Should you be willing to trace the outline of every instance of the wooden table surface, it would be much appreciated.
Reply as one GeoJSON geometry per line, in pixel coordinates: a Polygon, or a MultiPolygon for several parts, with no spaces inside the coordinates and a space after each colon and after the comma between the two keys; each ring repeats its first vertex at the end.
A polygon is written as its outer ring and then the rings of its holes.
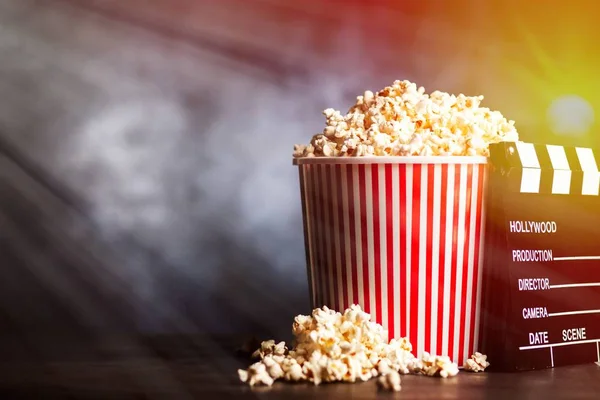
{"type": "Polygon", "coordinates": [[[309,398],[340,399],[394,398],[413,399],[600,399],[600,367],[593,364],[522,373],[460,373],[456,378],[444,379],[415,376],[402,377],[402,391],[398,393],[378,392],[375,380],[358,384],[326,384],[316,387],[309,384],[295,384],[277,383],[271,388],[251,388],[239,383],[236,370],[250,363],[235,352],[235,342],[228,338],[218,340],[204,336],[162,336],[149,338],[96,339],[92,340],[44,338],[4,338],[0,346],[0,398],[83,399],[226,399],[230,398],[293,399],[309,398]]]}

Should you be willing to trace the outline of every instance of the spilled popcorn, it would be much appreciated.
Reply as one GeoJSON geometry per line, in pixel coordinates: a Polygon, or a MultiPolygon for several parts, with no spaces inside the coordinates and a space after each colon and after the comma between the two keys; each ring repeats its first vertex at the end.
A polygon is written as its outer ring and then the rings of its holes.
{"type": "Polygon", "coordinates": [[[439,376],[443,378],[457,375],[459,371],[457,365],[451,361],[451,359],[447,356],[437,356],[431,355],[427,352],[425,352],[415,367],[415,372],[420,372],[428,376],[439,376]]]}
{"type": "Polygon", "coordinates": [[[378,384],[382,389],[390,391],[401,391],[401,380],[400,375],[397,371],[392,371],[382,376],[378,379],[378,384]]]}
{"type": "Polygon", "coordinates": [[[514,126],[514,121],[509,121],[499,112],[480,106],[483,96],[452,95],[441,91],[426,94],[424,88],[408,81],[397,80],[391,85],[375,93],[368,91],[358,97],[356,102],[345,115],[331,108],[324,110],[327,125],[322,132],[314,136],[308,145],[295,145],[293,157],[386,156],[487,156],[489,144],[504,141],[518,141],[518,134],[514,126]]]}
{"type": "Polygon", "coordinates": [[[477,373],[478,372],[482,372],[491,364],[487,360],[487,355],[482,354],[479,352],[475,352],[470,358],[465,361],[464,368],[465,371],[473,372],[477,373]]]}
{"type": "Polygon", "coordinates": [[[314,309],[310,316],[298,315],[293,322],[293,330],[295,346],[288,350],[284,342],[264,341],[253,355],[258,361],[250,366],[248,370],[237,370],[240,380],[251,385],[265,385],[270,386],[278,379],[295,382],[308,381],[318,385],[323,382],[349,382],[366,381],[379,376],[381,387],[400,391],[400,374],[419,374],[444,378],[455,376],[458,372],[458,366],[445,356],[435,356],[425,353],[420,360],[412,354],[412,345],[406,338],[387,340],[386,334],[381,325],[371,321],[371,317],[357,305],[353,305],[342,313],[336,312],[326,307],[314,309]]]}
{"type": "Polygon", "coordinates": [[[253,386],[261,384],[263,385],[270,386],[274,383],[274,378],[270,376],[266,368],[266,364],[261,362],[257,362],[250,366],[250,367],[247,371],[239,370],[238,373],[240,380],[245,383],[247,382],[250,386],[253,386]]]}

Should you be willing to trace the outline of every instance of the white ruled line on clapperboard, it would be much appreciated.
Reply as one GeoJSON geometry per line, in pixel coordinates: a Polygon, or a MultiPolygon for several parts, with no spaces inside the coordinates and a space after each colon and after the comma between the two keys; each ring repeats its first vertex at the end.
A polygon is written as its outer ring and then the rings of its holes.
{"type": "Polygon", "coordinates": [[[551,363],[552,367],[554,367],[554,363],[553,348],[558,347],[581,344],[596,343],[597,351],[597,360],[596,364],[600,366],[600,339],[588,339],[590,340],[585,340],[566,342],[550,344],[535,345],[523,346],[519,347],[519,350],[523,351],[524,350],[530,350],[548,348],[550,349],[551,363]]]}
{"type": "MultiPolygon", "coordinates": [[[[589,282],[585,283],[579,283],[565,284],[549,285],[549,289],[573,288],[592,287],[596,287],[600,286],[600,282],[589,282]]],[[[584,310],[561,312],[552,313],[548,313],[548,317],[564,316],[569,315],[593,314],[600,313],[600,309],[596,309],[594,310],[584,310]]],[[[585,260],[600,260],[600,256],[567,256],[563,257],[554,257],[553,260],[556,261],[562,261],[585,260]]],[[[600,362],[600,351],[599,353],[598,361],[600,362]]]]}
{"type": "MultiPolygon", "coordinates": [[[[553,285],[549,285],[550,289],[575,288],[590,287],[600,287],[600,282],[588,282],[586,283],[559,284],[553,285]]],[[[552,261],[563,261],[586,260],[600,260],[600,256],[566,256],[564,257],[554,257],[552,261]]],[[[569,314],[555,313],[553,315],[567,315],[569,314]]],[[[589,312],[573,312],[576,313],[591,313],[589,312]]],[[[594,312],[600,312],[600,310],[594,310],[594,312]]]]}

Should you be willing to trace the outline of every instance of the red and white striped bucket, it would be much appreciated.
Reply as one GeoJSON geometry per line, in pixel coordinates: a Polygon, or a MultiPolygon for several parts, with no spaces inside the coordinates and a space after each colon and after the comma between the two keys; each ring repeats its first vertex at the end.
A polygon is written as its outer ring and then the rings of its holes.
{"type": "Polygon", "coordinates": [[[353,304],[359,304],[387,329],[389,337],[408,337],[418,357],[425,351],[440,355],[447,355],[460,365],[477,349],[481,291],[481,272],[484,226],[484,200],[487,158],[483,157],[457,157],[416,157],[304,158],[293,161],[299,168],[310,293],[313,307],[327,306],[340,311],[353,304]]]}

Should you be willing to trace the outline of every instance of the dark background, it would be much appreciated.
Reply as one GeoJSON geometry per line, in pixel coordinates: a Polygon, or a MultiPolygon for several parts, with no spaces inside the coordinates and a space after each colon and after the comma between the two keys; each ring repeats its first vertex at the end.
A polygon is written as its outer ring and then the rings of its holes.
{"type": "MultiPolygon", "coordinates": [[[[524,140],[594,144],[597,136],[564,139],[550,136],[542,109],[547,99],[535,99],[535,88],[517,80],[507,64],[523,62],[537,76],[536,54],[510,24],[512,14],[523,18],[536,36],[566,32],[539,13],[553,2],[537,3],[525,11],[519,3],[483,1],[418,1],[134,0],[0,0],[0,335],[77,335],[89,332],[254,334],[281,337],[288,335],[293,315],[309,312],[297,175],[291,161],[293,143],[305,143],[324,126],[323,108],[347,109],[364,89],[377,90],[397,79],[409,79],[431,90],[486,95],[485,103],[515,120],[524,140]]],[[[595,13],[570,3],[583,27],[583,16],[595,13]]],[[[585,43],[597,43],[588,22],[585,43]]]]}

